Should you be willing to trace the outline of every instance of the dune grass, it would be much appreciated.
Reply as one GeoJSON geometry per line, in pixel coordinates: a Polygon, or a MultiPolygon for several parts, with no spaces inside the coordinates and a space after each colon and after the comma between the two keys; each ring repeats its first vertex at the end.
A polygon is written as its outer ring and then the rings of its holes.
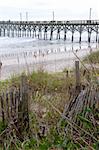
{"type": "MultiPolygon", "coordinates": [[[[20,141],[15,135],[12,144],[10,140],[6,142],[8,150],[12,149],[13,150],[15,149],[26,150],[75,150],[81,149],[82,150],[91,148],[94,150],[98,147],[98,140],[90,143],[89,142],[90,146],[88,146],[88,142],[86,145],[82,140],[75,140],[74,137],[71,137],[71,134],[66,135],[64,130],[66,125],[67,125],[67,121],[62,121],[61,124],[61,129],[62,133],[57,130],[57,126],[61,118],[60,112],[61,113],[63,113],[65,105],[69,102],[71,95],[71,89],[72,91],[75,85],[75,79],[74,72],[67,77],[66,72],[65,72],[50,74],[46,72],[38,71],[37,72],[33,72],[32,74],[27,76],[27,82],[29,86],[30,91],[29,107],[30,127],[30,132],[25,134],[25,136],[24,141],[20,141]]],[[[0,86],[3,91],[12,86],[18,87],[20,85],[20,81],[21,77],[19,76],[13,76],[10,80],[2,81],[0,82],[0,86]]],[[[98,133],[98,127],[96,127],[91,122],[89,125],[88,119],[86,122],[86,118],[83,117],[82,126],[84,123],[86,131],[87,127],[90,132],[94,132],[95,127],[96,128],[98,133]]],[[[2,125],[2,122],[0,122],[0,134],[5,128],[6,127],[2,125]]],[[[94,111],[92,110],[91,109],[91,114],[96,115],[94,111]]],[[[81,131],[81,134],[83,137],[84,140],[84,136],[81,131]]],[[[76,132],[75,134],[75,138],[77,138],[76,132]]],[[[98,113],[97,111],[97,115],[98,117],[98,113]]],[[[71,130],[72,132],[72,127],[71,130]]]]}
{"type": "Polygon", "coordinates": [[[84,58],[84,62],[87,63],[91,63],[95,64],[98,63],[99,65],[99,50],[95,52],[93,52],[84,58]]]}

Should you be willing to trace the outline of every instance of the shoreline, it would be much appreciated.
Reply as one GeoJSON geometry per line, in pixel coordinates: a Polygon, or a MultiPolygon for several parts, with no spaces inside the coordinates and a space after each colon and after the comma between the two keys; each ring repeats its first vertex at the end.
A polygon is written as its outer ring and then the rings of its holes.
{"type": "MultiPolygon", "coordinates": [[[[75,60],[78,60],[75,54],[81,59],[82,59],[90,53],[90,49],[88,48],[86,49],[76,50],[56,52],[46,54],[46,55],[41,53],[41,55],[38,55],[34,56],[34,53],[31,55],[27,57],[27,56],[17,58],[9,59],[3,63],[3,65],[1,69],[1,80],[3,80],[11,78],[11,76],[15,75],[19,75],[23,72],[30,73],[34,71],[41,70],[42,70],[53,73],[54,72],[60,72],[67,68],[68,70],[74,67],[74,64],[75,60]]],[[[98,50],[98,48],[93,48],[92,51],[93,52],[98,50]]]]}

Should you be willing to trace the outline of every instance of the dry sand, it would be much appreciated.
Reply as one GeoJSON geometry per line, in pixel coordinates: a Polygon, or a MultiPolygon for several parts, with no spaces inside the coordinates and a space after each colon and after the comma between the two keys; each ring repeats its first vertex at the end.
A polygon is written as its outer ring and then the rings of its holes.
{"type": "MultiPolygon", "coordinates": [[[[67,51],[58,51],[42,53],[43,52],[35,53],[33,52],[21,54],[21,55],[5,57],[5,55],[2,59],[2,63],[3,63],[1,70],[1,80],[3,80],[9,78],[13,75],[21,74],[21,73],[25,71],[25,72],[29,73],[35,70],[42,69],[49,72],[56,72],[63,71],[64,68],[71,69],[74,65],[75,60],[77,60],[76,54],[79,58],[82,58],[88,54],[90,53],[90,49],[79,49],[81,50],[67,51]]],[[[94,49],[91,51],[95,51],[98,49],[94,49]]]]}

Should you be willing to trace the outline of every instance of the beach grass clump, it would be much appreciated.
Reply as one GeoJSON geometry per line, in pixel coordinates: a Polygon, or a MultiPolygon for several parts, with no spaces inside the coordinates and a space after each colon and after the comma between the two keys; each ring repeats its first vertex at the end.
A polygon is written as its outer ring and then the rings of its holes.
{"type": "Polygon", "coordinates": [[[95,52],[93,52],[84,58],[84,62],[87,63],[91,63],[95,64],[98,63],[99,65],[99,50],[95,52]]]}
{"type": "Polygon", "coordinates": [[[46,72],[34,72],[29,76],[28,80],[29,78],[29,83],[34,91],[40,91],[46,94],[47,93],[66,93],[66,91],[72,83],[73,84],[74,84],[74,80],[72,76],[70,76],[67,78],[65,74],[66,73],[55,73],[51,74],[46,72]]]}

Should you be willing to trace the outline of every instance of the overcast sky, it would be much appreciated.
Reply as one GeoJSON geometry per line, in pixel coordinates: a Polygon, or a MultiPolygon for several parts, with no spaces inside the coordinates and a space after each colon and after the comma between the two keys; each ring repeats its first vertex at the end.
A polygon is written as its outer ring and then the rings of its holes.
{"type": "Polygon", "coordinates": [[[61,20],[78,19],[88,19],[89,17],[89,12],[90,8],[92,8],[91,15],[91,19],[99,19],[99,0],[0,0],[0,20],[20,20],[20,12],[22,15],[22,20],[26,20],[26,12],[28,12],[28,20],[52,20],[52,12],[54,11],[55,16],[55,20],[61,20]]]}

